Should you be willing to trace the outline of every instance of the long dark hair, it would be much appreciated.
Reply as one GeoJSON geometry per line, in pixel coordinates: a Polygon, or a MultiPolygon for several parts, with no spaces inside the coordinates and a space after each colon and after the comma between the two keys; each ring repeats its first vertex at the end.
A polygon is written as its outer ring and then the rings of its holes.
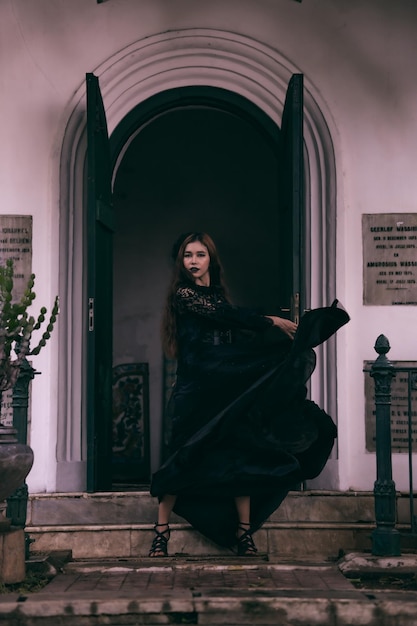
{"type": "Polygon", "coordinates": [[[223,270],[216,247],[212,239],[207,233],[199,232],[189,232],[180,236],[175,243],[172,250],[172,256],[174,263],[174,267],[163,316],[162,325],[162,342],[164,351],[167,357],[174,359],[177,357],[178,344],[177,337],[177,325],[175,305],[175,296],[179,286],[183,284],[194,284],[184,266],[184,252],[188,244],[195,242],[199,242],[207,248],[210,259],[209,271],[210,275],[210,286],[217,286],[225,293],[226,290],[223,278],[223,270]]]}

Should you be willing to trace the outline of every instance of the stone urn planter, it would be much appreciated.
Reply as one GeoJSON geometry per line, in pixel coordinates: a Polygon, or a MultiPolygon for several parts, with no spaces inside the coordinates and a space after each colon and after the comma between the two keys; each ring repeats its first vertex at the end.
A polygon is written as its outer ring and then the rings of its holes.
{"type": "Polygon", "coordinates": [[[33,452],[29,446],[18,442],[16,429],[3,426],[0,426],[0,583],[13,584],[22,582],[26,576],[26,545],[24,529],[11,526],[11,520],[7,518],[5,514],[7,507],[6,498],[10,496],[16,489],[22,485],[33,464],[33,452]]]}
{"type": "Polygon", "coordinates": [[[0,484],[0,532],[10,529],[11,521],[5,515],[6,504],[5,500],[19,487],[23,484],[32,466],[34,457],[32,449],[27,445],[18,442],[16,429],[2,426],[0,426],[0,475],[1,479],[0,484]]]}

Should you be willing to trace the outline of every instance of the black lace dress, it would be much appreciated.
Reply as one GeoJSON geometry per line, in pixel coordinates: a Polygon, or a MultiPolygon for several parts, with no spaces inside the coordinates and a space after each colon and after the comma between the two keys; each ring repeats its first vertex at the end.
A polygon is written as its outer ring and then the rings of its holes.
{"type": "Polygon", "coordinates": [[[179,287],[175,301],[179,342],[179,352],[176,383],[168,406],[172,427],[170,456],[152,478],[151,495],[178,494],[174,512],[186,519],[199,531],[222,546],[232,546],[236,541],[237,515],[234,502],[234,496],[251,496],[251,527],[255,531],[282,502],[289,490],[304,480],[318,475],[326,463],[336,436],[336,428],[331,418],[314,403],[306,399],[306,382],[315,368],[315,354],[312,348],[325,340],[350,319],[347,314],[336,302],[332,306],[307,312],[301,320],[293,342],[267,318],[247,309],[230,305],[219,287],[203,287],[190,283],[179,287]]]}

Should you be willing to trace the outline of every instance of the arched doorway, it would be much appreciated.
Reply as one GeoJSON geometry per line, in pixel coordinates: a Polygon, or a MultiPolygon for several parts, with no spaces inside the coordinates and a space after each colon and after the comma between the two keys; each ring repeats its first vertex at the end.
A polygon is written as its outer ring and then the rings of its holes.
{"type": "Polygon", "coordinates": [[[207,231],[214,237],[221,253],[233,301],[277,314],[286,306],[284,282],[291,279],[281,267],[282,215],[279,187],[281,162],[280,130],[258,107],[234,93],[216,88],[190,87],[161,93],[135,108],[113,133],[111,141],[117,165],[114,177],[115,230],[114,239],[114,365],[135,362],[144,363],[149,370],[151,451],[152,469],[158,466],[164,401],[164,362],[161,352],[159,332],[160,318],[170,273],[170,249],[178,234],[192,230],[207,231]],[[123,150],[117,151],[125,136],[123,150]]]}
{"type": "MultiPolygon", "coordinates": [[[[221,31],[196,31],[163,34],[132,45],[98,68],[111,133],[137,104],[164,90],[189,86],[207,86],[226,89],[245,98],[260,109],[277,125],[281,116],[286,87],[293,69],[277,52],[244,37],[221,31]],[[213,55],[221,55],[221,64],[213,62],[213,55]]],[[[61,227],[60,250],[61,263],[60,270],[62,290],[67,296],[61,312],[57,465],[57,489],[64,491],[85,489],[85,468],[86,448],[84,434],[86,430],[85,395],[85,357],[82,340],[86,324],[85,308],[86,302],[83,290],[84,172],[86,151],[84,90],[80,88],[71,106],[71,113],[65,126],[60,173],[60,203],[61,227]]],[[[311,300],[314,307],[328,302],[335,296],[335,174],[333,148],[328,124],[309,87],[305,91],[306,126],[305,130],[306,196],[314,227],[309,230],[314,261],[311,265],[311,300]],[[327,253],[322,255],[323,241],[325,241],[327,253]]],[[[336,389],[334,376],[335,346],[328,344],[320,357],[321,366],[317,373],[314,396],[332,415],[336,415],[336,389]]],[[[329,488],[337,483],[337,478],[326,484],[329,488]]]]}

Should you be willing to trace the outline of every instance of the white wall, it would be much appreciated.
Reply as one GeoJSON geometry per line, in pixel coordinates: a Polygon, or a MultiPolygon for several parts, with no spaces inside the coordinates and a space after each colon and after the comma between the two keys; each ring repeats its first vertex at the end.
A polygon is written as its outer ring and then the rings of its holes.
{"type": "MultiPolygon", "coordinates": [[[[0,188],[2,192],[2,213],[34,215],[33,271],[37,274],[37,303],[49,305],[58,289],[58,255],[59,153],[73,95],[83,82],[85,73],[93,70],[131,43],[168,30],[191,28],[213,28],[227,30],[251,37],[280,52],[305,75],[307,81],[324,106],[336,153],[338,214],[337,233],[337,294],[351,315],[351,323],[338,334],[340,488],[371,489],[375,474],[375,456],[365,452],[362,361],[374,358],[373,343],[381,331],[389,337],[392,346],[391,357],[397,360],[416,359],[416,340],[413,331],[415,307],[363,307],[362,302],[361,213],[416,212],[417,179],[415,175],[417,138],[415,62],[417,51],[415,32],[417,8],[414,0],[361,0],[313,0],[213,0],[209,3],[191,0],[109,0],[101,5],[92,0],[40,0],[36,2],[18,1],[0,4],[0,77],[1,91],[0,116],[0,188]]],[[[33,383],[31,442],[35,452],[35,464],[28,480],[31,491],[52,491],[55,485],[56,375],[59,347],[55,338],[33,363],[42,373],[33,383]]],[[[395,455],[394,476],[398,487],[407,488],[403,477],[406,459],[395,455]]]]}

